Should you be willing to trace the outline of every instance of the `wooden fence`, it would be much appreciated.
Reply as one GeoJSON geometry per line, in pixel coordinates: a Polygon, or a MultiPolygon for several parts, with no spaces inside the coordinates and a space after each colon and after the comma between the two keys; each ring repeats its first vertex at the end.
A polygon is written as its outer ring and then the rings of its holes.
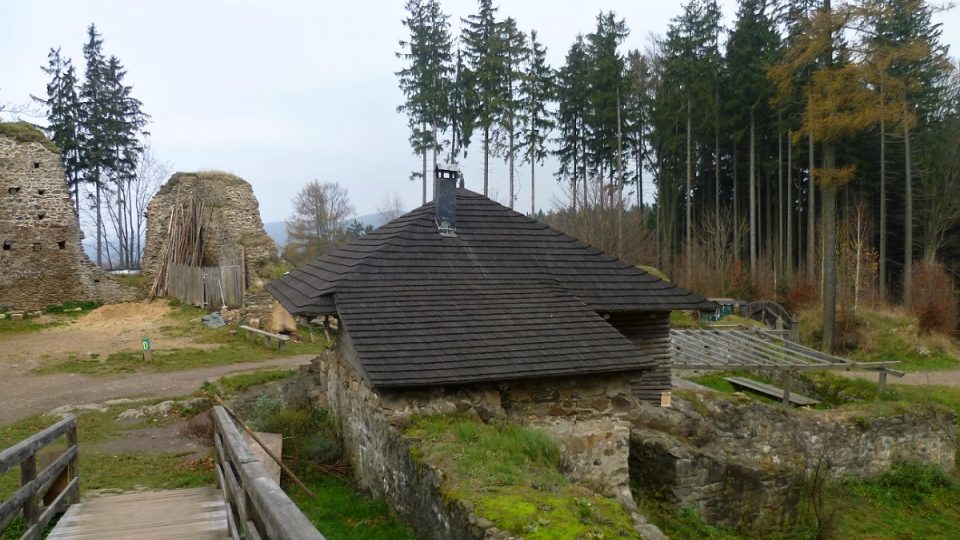
{"type": "Polygon", "coordinates": [[[64,511],[71,503],[76,502],[79,492],[77,432],[77,418],[71,415],[50,427],[0,452],[0,475],[19,465],[21,473],[21,487],[7,500],[0,504],[0,536],[18,514],[22,514],[25,530],[21,538],[31,540],[40,537],[43,530],[55,515],[64,511]],[[65,434],[67,449],[41,471],[37,473],[37,453],[65,434]]]}
{"type": "Polygon", "coordinates": [[[226,506],[229,531],[234,540],[244,539],[271,540],[291,539],[306,540],[324,540],[324,538],[290,499],[277,483],[267,474],[262,465],[247,446],[227,412],[221,406],[215,406],[213,410],[214,426],[214,442],[216,450],[216,471],[226,506]]]}
{"type": "Polygon", "coordinates": [[[199,307],[208,307],[214,310],[218,310],[225,306],[233,308],[242,306],[245,287],[245,278],[242,265],[234,265],[210,267],[189,266],[177,264],[171,264],[167,271],[167,279],[166,295],[176,298],[183,302],[199,307]]]}

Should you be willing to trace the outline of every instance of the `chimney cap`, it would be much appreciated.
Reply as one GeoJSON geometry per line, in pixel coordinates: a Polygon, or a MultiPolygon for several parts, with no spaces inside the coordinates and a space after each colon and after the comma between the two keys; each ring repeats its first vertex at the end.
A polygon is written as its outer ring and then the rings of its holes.
{"type": "Polygon", "coordinates": [[[459,178],[461,172],[459,166],[454,163],[438,163],[435,167],[434,173],[437,178],[455,179],[459,178]]]}

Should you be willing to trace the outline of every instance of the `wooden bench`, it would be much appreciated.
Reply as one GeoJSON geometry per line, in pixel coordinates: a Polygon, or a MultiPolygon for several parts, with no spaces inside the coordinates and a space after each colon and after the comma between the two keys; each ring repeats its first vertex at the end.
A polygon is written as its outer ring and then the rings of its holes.
{"type": "Polygon", "coordinates": [[[273,333],[249,326],[245,325],[241,325],[240,328],[246,331],[246,335],[248,339],[254,334],[262,336],[264,340],[264,344],[268,347],[272,347],[272,342],[276,341],[278,345],[278,351],[282,351],[283,345],[291,338],[286,335],[273,333]]]}
{"type": "MultiPolygon", "coordinates": [[[[782,401],[784,399],[785,391],[777,387],[741,377],[725,377],[725,379],[737,388],[747,389],[769,397],[778,399],[782,401]]],[[[797,406],[811,406],[820,403],[819,401],[796,393],[790,392],[787,397],[790,403],[797,406]]]]}

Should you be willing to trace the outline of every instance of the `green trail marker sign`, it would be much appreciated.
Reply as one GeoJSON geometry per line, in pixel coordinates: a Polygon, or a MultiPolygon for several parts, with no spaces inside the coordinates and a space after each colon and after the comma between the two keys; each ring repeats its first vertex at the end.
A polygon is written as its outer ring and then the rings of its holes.
{"type": "Polygon", "coordinates": [[[145,361],[149,361],[152,359],[151,342],[149,337],[142,338],[142,342],[143,360],[145,361]]]}

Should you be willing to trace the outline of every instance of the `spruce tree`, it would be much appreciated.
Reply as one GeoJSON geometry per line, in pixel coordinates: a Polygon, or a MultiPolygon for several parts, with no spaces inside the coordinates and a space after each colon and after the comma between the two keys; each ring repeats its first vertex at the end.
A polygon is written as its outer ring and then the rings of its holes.
{"type": "Polygon", "coordinates": [[[583,34],[578,36],[566,55],[564,66],[558,71],[556,88],[558,105],[556,120],[558,134],[555,141],[557,145],[554,154],[558,157],[559,167],[556,176],[559,181],[569,178],[571,193],[572,212],[575,216],[577,211],[578,182],[582,181],[584,193],[582,209],[586,210],[588,203],[586,181],[585,144],[586,119],[589,107],[588,66],[587,49],[583,34]]]}
{"type": "Polygon", "coordinates": [[[95,212],[96,240],[96,260],[98,266],[103,266],[104,230],[104,221],[102,211],[103,191],[105,187],[105,174],[111,165],[111,156],[108,129],[109,96],[106,87],[106,62],[102,50],[103,39],[92,23],[88,28],[88,40],[83,49],[85,64],[84,82],[80,93],[81,105],[79,118],[81,141],[80,163],[84,173],[84,180],[93,190],[93,204],[95,212]]]}
{"type": "Polygon", "coordinates": [[[414,152],[422,157],[422,169],[419,175],[422,181],[422,201],[426,203],[428,188],[427,155],[432,152],[434,165],[441,150],[440,134],[450,121],[450,99],[453,75],[452,54],[452,42],[449,30],[448,16],[444,14],[437,0],[408,0],[406,7],[408,15],[403,22],[410,32],[409,40],[400,41],[401,51],[396,55],[408,64],[397,73],[400,87],[406,98],[405,103],[398,107],[398,111],[406,113],[411,131],[410,141],[414,152]]]}
{"type": "Polygon", "coordinates": [[[507,18],[501,24],[501,37],[499,41],[502,47],[500,55],[504,62],[501,83],[501,94],[499,98],[498,124],[499,128],[496,134],[496,146],[499,154],[503,156],[508,166],[509,188],[509,207],[513,209],[516,198],[516,156],[521,127],[521,112],[522,102],[521,87],[524,75],[523,66],[527,56],[526,37],[517,27],[515,19],[507,18]]]}
{"type": "Polygon", "coordinates": [[[547,152],[545,145],[548,135],[554,126],[553,116],[548,106],[555,98],[553,73],[546,61],[546,49],[537,39],[536,30],[530,32],[530,41],[525,69],[520,87],[520,109],[522,129],[521,147],[525,148],[524,159],[530,165],[531,207],[531,216],[536,214],[535,181],[536,166],[546,158],[547,152]]]}
{"type": "Polygon", "coordinates": [[[77,92],[76,72],[70,59],[62,57],[60,48],[55,49],[51,48],[48,57],[48,65],[41,69],[51,78],[46,86],[46,99],[33,98],[45,105],[47,110],[48,130],[51,139],[61,151],[60,156],[65,176],[65,182],[74,196],[75,209],[79,214],[80,172],[80,138],[79,127],[80,101],[77,92]]]}
{"type": "Polygon", "coordinates": [[[464,26],[462,36],[464,51],[472,77],[474,86],[472,90],[475,100],[472,110],[474,116],[473,127],[482,132],[483,172],[483,195],[489,195],[489,158],[493,149],[491,145],[498,130],[498,121],[501,116],[503,91],[506,66],[506,60],[503,55],[504,48],[502,26],[496,19],[497,8],[493,7],[492,0],[480,0],[478,13],[469,16],[463,20],[464,26]]]}

